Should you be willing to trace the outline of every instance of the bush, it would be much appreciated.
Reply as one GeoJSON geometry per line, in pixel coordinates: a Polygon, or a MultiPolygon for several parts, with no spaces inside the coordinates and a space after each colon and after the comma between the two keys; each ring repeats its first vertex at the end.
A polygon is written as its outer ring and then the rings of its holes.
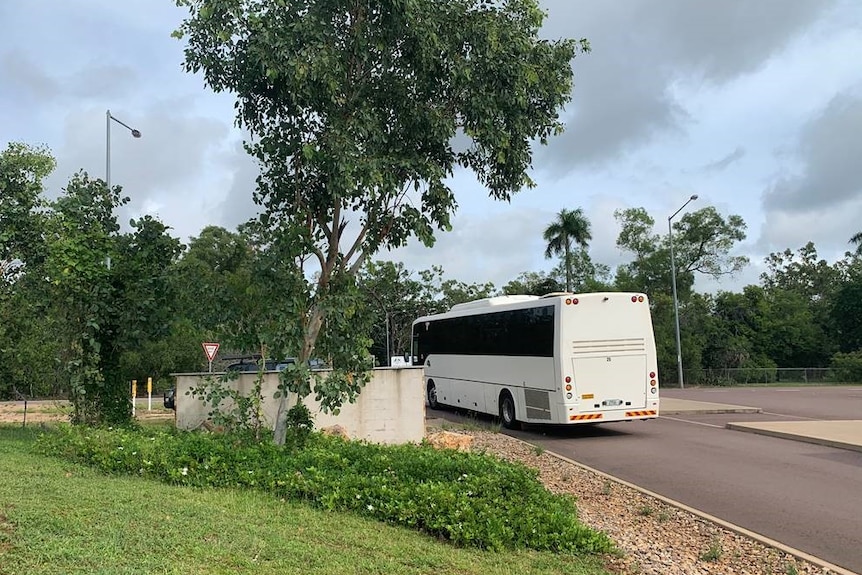
{"type": "Polygon", "coordinates": [[[850,383],[857,383],[862,382],[862,349],[857,351],[848,353],[837,353],[832,357],[830,365],[830,379],[835,382],[850,383]]]}
{"type": "Polygon", "coordinates": [[[347,511],[423,531],[460,545],[499,550],[525,548],[576,553],[608,552],[613,548],[608,537],[579,523],[573,498],[551,494],[538,480],[536,472],[524,466],[484,455],[438,450],[426,445],[385,446],[345,440],[297,430],[298,439],[285,447],[247,442],[233,436],[178,432],[158,433],[124,430],[96,430],[64,426],[40,439],[40,446],[45,454],[59,455],[97,467],[107,473],[135,474],[173,483],[203,487],[233,487],[258,489],[280,497],[304,500],[316,506],[333,511],[347,511]]]}

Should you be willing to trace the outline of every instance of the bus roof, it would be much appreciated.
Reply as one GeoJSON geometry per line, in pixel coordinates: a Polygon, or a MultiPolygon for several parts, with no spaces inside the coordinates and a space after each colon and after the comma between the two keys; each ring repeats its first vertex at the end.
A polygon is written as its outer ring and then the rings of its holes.
{"type": "Polygon", "coordinates": [[[454,305],[449,310],[454,311],[471,309],[524,302],[537,300],[540,297],[529,295],[507,295],[503,296],[498,296],[471,301],[454,305]]]}
{"type": "Polygon", "coordinates": [[[561,300],[567,297],[584,299],[617,297],[646,296],[640,292],[597,292],[579,293],[558,292],[547,294],[543,296],[525,295],[511,295],[490,297],[454,305],[447,311],[418,318],[412,323],[416,324],[421,321],[435,320],[474,314],[493,313],[497,307],[504,306],[508,309],[516,309],[522,306],[533,307],[530,303],[552,300],[561,300]]]}

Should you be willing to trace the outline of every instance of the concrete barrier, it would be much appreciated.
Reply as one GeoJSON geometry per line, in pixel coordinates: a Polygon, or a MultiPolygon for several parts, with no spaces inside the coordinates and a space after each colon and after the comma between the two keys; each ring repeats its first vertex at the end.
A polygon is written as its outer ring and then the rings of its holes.
{"type": "MultiPolygon", "coordinates": [[[[362,390],[355,403],[343,405],[338,416],[323,413],[312,395],[304,399],[315,420],[315,428],[320,429],[335,425],[341,426],[351,439],[360,439],[378,443],[395,444],[421,441],[425,433],[425,407],[423,383],[423,368],[380,368],[373,370],[371,380],[362,390]]],[[[207,376],[218,377],[222,374],[190,373],[186,374],[173,374],[176,379],[176,424],[179,429],[190,430],[199,428],[208,418],[211,407],[189,393],[192,387],[199,387],[207,376]]],[[[274,396],[278,383],[278,372],[265,372],[262,386],[263,408],[266,425],[271,429],[274,424],[278,403],[274,396]]],[[[240,373],[237,379],[227,383],[244,395],[250,394],[259,373],[240,373]]],[[[288,402],[289,407],[296,404],[296,394],[290,394],[288,402]]]]}

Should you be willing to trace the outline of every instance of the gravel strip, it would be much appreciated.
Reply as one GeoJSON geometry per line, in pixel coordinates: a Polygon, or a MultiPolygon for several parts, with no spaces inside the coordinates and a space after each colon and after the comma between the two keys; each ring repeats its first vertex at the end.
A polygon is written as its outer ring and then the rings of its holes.
{"type": "Polygon", "coordinates": [[[801,560],[631,488],[544,452],[541,448],[531,446],[501,433],[458,430],[473,437],[472,450],[493,454],[507,460],[518,461],[538,470],[542,481],[551,492],[576,495],[580,519],[587,525],[605,532],[615,541],[620,551],[619,556],[607,557],[607,569],[618,574],[694,575],[703,574],[755,575],[827,574],[835,572],[801,560]]]}

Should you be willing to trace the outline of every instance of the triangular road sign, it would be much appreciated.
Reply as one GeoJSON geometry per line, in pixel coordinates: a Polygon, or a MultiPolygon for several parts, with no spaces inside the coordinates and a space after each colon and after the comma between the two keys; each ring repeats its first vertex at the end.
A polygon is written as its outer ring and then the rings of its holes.
{"type": "Polygon", "coordinates": [[[208,361],[212,362],[216,355],[218,351],[220,344],[218,343],[202,343],[202,345],[208,361]]]}

